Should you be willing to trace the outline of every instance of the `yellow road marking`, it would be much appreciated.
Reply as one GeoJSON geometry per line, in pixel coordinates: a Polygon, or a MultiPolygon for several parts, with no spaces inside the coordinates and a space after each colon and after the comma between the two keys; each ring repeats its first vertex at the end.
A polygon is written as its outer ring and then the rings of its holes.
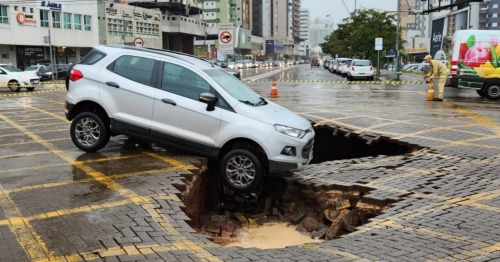
{"type": "MultiPolygon", "coordinates": [[[[110,189],[116,191],[121,195],[128,199],[132,200],[135,204],[141,206],[145,205],[147,206],[151,204],[148,198],[138,195],[134,192],[122,186],[103,174],[87,166],[80,161],[76,161],[72,157],[67,155],[48,141],[44,140],[34,133],[1,114],[0,115],[0,119],[24,133],[40,144],[46,147],[50,151],[62,159],[80,169],[92,177],[97,181],[105,185],[110,189]]],[[[167,232],[173,236],[181,236],[182,240],[190,242],[190,241],[184,238],[168,221],[164,216],[164,215],[151,208],[146,208],[142,207],[151,217],[159,225],[167,232]],[[159,217],[162,221],[158,220],[159,217]]],[[[211,256],[215,259],[217,259],[207,251],[201,250],[194,254],[198,256],[202,254],[209,257],[211,256]]],[[[32,227],[28,227],[28,231],[33,235],[37,234],[32,227]]],[[[24,242],[21,238],[17,239],[24,248],[26,246],[24,242]]],[[[33,250],[29,249],[24,249],[28,255],[33,250]]],[[[53,257],[52,253],[49,257],[53,257]]]]}

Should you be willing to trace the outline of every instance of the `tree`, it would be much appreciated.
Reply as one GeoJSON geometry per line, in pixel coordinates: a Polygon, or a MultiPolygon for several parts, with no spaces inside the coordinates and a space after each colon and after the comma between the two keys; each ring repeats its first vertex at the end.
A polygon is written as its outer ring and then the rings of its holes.
{"type": "MultiPolygon", "coordinates": [[[[363,8],[357,10],[356,14],[348,18],[343,19],[342,23],[338,24],[338,28],[330,35],[325,38],[326,42],[321,45],[323,52],[333,55],[337,54],[341,57],[364,57],[376,62],[377,54],[375,47],[375,38],[383,38],[383,42],[384,49],[394,49],[396,44],[396,14],[373,9],[367,9],[363,8]]],[[[404,42],[400,34],[399,46],[399,50],[403,50],[404,42]]],[[[381,58],[385,56],[385,52],[381,52],[381,58]]]]}

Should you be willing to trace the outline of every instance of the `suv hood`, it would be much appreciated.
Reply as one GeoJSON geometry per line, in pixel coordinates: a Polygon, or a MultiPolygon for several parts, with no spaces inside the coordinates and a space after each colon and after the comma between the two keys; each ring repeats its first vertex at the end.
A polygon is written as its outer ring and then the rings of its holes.
{"type": "Polygon", "coordinates": [[[257,106],[253,106],[242,103],[238,103],[234,109],[239,114],[271,125],[278,124],[286,126],[303,130],[306,130],[311,127],[311,123],[304,118],[281,106],[267,100],[268,104],[267,105],[257,106]]]}
{"type": "Polygon", "coordinates": [[[37,76],[35,71],[25,71],[21,72],[8,72],[9,75],[14,75],[20,77],[22,75],[27,75],[31,77],[38,78],[38,76],[37,76]]]}

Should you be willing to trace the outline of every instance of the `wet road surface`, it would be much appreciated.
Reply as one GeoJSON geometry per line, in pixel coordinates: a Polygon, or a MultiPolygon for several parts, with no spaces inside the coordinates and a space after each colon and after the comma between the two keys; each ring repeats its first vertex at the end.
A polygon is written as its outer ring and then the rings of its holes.
{"type": "MultiPolygon", "coordinates": [[[[290,179],[310,188],[370,188],[361,201],[391,203],[391,208],[351,234],[339,239],[316,244],[267,250],[252,248],[224,248],[212,243],[207,236],[196,233],[187,223],[189,219],[184,212],[185,207],[180,198],[186,180],[195,175],[203,165],[199,157],[176,151],[148,146],[116,136],[100,153],[86,154],[75,148],[69,136],[69,123],[64,117],[63,106],[66,89],[54,87],[16,94],[0,90],[0,255],[0,261],[145,261],[149,259],[168,261],[342,261],[350,260],[379,261],[487,261],[500,258],[499,226],[500,194],[498,176],[500,172],[500,103],[478,97],[474,90],[446,89],[444,103],[423,101],[428,87],[421,84],[347,84],[312,82],[311,80],[338,81],[343,79],[320,68],[299,65],[275,76],[284,81],[278,82],[279,97],[270,99],[305,117],[317,125],[346,128],[356,134],[380,134],[405,143],[417,144],[425,148],[417,152],[401,156],[382,156],[342,161],[330,161],[310,166],[290,179]],[[304,80],[304,82],[285,82],[292,80],[304,80]]],[[[250,72],[248,85],[265,98],[269,97],[271,75],[258,79],[265,82],[252,82],[250,72]]]]}

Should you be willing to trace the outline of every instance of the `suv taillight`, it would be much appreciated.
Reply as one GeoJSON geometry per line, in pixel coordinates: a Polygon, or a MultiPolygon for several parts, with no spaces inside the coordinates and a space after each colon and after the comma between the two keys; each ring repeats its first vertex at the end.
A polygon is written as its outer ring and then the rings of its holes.
{"type": "Polygon", "coordinates": [[[79,80],[79,79],[83,78],[83,75],[81,71],[74,69],[72,69],[70,75],[70,80],[74,82],[75,81],[79,80]]]}
{"type": "Polygon", "coordinates": [[[353,65],[352,67],[352,71],[356,70],[355,69],[353,65]]]}
{"type": "Polygon", "coordinates": [[[374,70],[373,69],[373,66],[370,66],[370,71],[374,70]]]}

